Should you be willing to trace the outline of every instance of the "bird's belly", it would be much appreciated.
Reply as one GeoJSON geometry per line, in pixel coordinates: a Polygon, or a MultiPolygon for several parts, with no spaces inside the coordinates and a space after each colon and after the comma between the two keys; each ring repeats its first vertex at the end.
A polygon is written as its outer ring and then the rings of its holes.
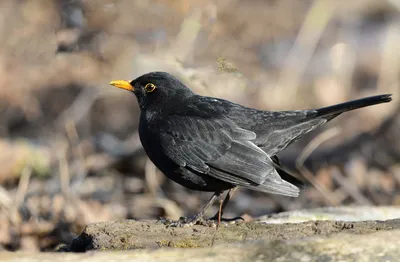
{"type": "Polygon", "coordinates": [[[206,174],[204,174],[181,167],[171,160],[163,151],[157,136],[156,132],[152,132],[146,127],[141,124],[139,126],[139,134],[142,145],[146,153],[149,158],[161,172],[170,179],[183,186],[193,190],[213,192],[225,190],[234,187],[233,185],[212,177],[206,174]]]}

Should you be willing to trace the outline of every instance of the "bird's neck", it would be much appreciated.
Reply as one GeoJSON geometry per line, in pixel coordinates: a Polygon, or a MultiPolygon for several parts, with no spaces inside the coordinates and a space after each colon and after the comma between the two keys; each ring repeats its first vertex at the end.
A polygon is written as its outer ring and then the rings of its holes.
{"type": "Polygon", "coordinates": [[[151,110],[147,109],[143,110],[142,109],[141,116],[141,120],[143,120],[148,123],[150,123],[152,122],[154,118],[158,117],[160,115],[160,111],[151,110]]]}

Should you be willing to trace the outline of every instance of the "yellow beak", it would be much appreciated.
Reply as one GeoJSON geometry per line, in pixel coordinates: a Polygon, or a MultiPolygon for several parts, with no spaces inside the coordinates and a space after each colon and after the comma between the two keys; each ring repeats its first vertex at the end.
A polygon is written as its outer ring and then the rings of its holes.
{"type": "Polygon", "coordinates": [[[113,80],[115,81],[111,81],[109,84],[116,87],[127,90],[132,91],[134,91],[134,87],[131,85],[129,81],[123,80],[113,80]]]}

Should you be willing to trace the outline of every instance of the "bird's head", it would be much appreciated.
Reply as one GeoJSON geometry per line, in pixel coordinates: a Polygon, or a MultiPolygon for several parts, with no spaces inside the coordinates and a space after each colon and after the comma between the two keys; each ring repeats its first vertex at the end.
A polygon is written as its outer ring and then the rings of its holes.
{"type": "Polygon", "coordinates": [[[158,110],[169,103],[177,103],[186,97],[193,95],[194,93],[180,81],[176,78],[169,74],[164,72],[150,72],[152,73],[145,74],[131,81],[119,80],[111,81],[110,85],[133,92],[136,96],[141,110],[145,110],[149,109],[158,110]]]}

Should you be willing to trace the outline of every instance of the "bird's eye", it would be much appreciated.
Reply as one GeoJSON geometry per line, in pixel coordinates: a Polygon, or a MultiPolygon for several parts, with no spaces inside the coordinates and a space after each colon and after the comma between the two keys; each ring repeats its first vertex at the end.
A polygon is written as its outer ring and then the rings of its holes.
{"type": "Polygon", "coordinates": [[[156,88],[157,87],[153,84],[151,83],[147,83],[149,84],[146,84],[145,88],[146,92],[150,92],[149,93],[154,91],[156,88]]]}

